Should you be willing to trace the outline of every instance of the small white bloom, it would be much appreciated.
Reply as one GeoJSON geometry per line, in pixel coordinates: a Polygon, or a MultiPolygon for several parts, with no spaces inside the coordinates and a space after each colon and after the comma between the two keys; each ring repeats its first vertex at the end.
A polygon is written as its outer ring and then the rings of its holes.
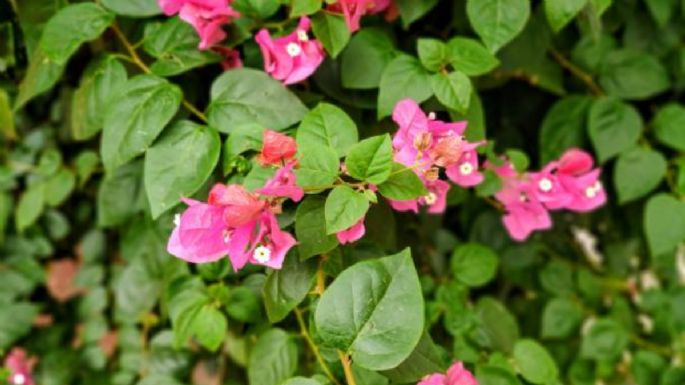
{"type": "Polygon", "coordinates": [[[652,318],[645,314],[639,314],[638,317],[638,321],[640,324],[645,333],[649,334],[653,331],[654,323],[652,319],[652,318]]]}
{"type": "Polygon", "coordinates": [[[548,192],[552,190],[553,186],[552,182],[551,180],[547,178],[544,178],[540,180],[538,184],[539,189],[544,192],[548,192]]]}
{"type": "Polygon", "coordinates": [[[591,187],[586,188],[585,192],[585,196],[590,199],[594,198],[597,194],[597,192],[594,188],[594,186],[589,186],[591,187]]]}
{"type": "Polygon", "coordinates": [[[253,258],[259,262],[262,263],[266,263],[270,261],[271,254],[271,250],[264,246],[260,246],[255,249],[255,250],[253,254],[253,258]]]}
{"type": "Polygon", "coordinates": [[[309,38],[306,31],[302,30],[297,30],[297,35],[299,40],[302,41],[308,41],[309,39],[309,38]]]}
{"type": "Polygon", "coordinates": [[[459,168],[461,174],[464,175],[470,175],[474,170],[474,168],[471,163],[465,162],[466,163],[462,163],[459,168]]]}
{"type": "Polygon", "coordinates": [[[597,250],[597,244],[598,240],[592,233],[585,229],[577,227],[572,227],[572,231],[574,238],[576,242],[581,248],[585,256],[588,260],[593,266],[597,267],[601,266],[603,261],[603,257],[601,253],[597,250]]]}
{"type": "Polygon", "coordinates": [[[437,196],[435,193],[431,192],[428,193],[430,194],[425,195],[424,198],[426,204],[429,205],[433,205],[437,200],[437,196]]]}
{"type": "Polygon", "coordinates": [[[16,385],[21,385],[25,384],[26,380],[25,376],[23,374],[19,373],[12,375],[12,383],[16,385]]]}
{"type": "Polygon", "coordinates": [[[175,214],[173,222],[176,227],[180,226],[181,218],[180,214],[175,214]]]}
{"type": "Polygon", "coordinates": [[[651,289],[655,289],[660,287],[660,282],[656,274],[651,270],[644,270],[640,275],[640,284],[643,291],[651,289]]]}
{"type": "Polygon", "coordinates": [[[685,285],[685,245],[681,244],[677,249],[676,258],[676,270],[678,274],[679,282],[680,280],[681,285],[685,285]]]}
{"type": "Polygon", "coordinates": [[[436,119],[436,115],[435,112],[429,112],[428,117],[429,120],[434,120],[436,119]]]}
{"type": "Polygon", "coordinates": [[[286,46],[286,50],[289,56],[294,57],[295,57],[301,54],[302,50],[299,44],[295,43],[296,42],[291,42],[286,46]]]}

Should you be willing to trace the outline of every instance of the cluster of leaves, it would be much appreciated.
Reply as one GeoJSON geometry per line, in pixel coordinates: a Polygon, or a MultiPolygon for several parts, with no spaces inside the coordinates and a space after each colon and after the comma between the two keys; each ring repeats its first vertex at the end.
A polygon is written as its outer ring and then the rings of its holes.
{"type": "Polygon", "coordinates": [[[685,202],[685,106],[676,102],[685,89],[685,2],[677,0],[395,0],[401,20],[391,24],[377,16],[365,17],[362,29],[351,35],[340,15],[322,10],[322,0],[235,0],[233,4],[244,16],[230,26],[228,45],[240,48],[247,68],[221,72],[219,55],[198,49],[194,29],[177,18],[162,18],[155,0],[109,0],[77,2],[62,0],[0,0],[0,143],[0,351],[19,345],[40,358],[34,375],[38,384],[199,384],[306,385],[351,383],[375,385],[410,383],[459,359],[474,369],[481,384],[606,384],[673,385],[685,383],[685,202]],[[453,187],[445,216],[397,214],[381,201],[367,213],[367,237],[354,245],[339,247],[333,232],[351,225],[376,197],[339,186],[328,195],[309,195],[299,206],[285,206],[281,226],[292,226],[299,242],[280,271],[251,266],[235,274],[227,260],[193,267],[167,254],[165,247],[179,195],[205,197],[212,183],[229,180],[256,189],[270,174],[251,159],[265,127],[295,135],[302,154],[297,181],[309,191],[328,188],[337,178],[342,156],[352,177],[379,185],[379,193],[395,199],[422,194],[422,185],[411,182],[414,173],[393,172],[388,134],[395,129],[387,117],[397,101],[410,96],[427,109],[468,121],[467,139],[490,139],[489,150],[507,154],[519,169],[547,163],[572,146],[593,150],[605,169],[603,180],[613,200],[599,212],[583,215],[555,214],[556,228],[516,244],[505,234],[498,210],[482,200],[499,189],[496,178],[488,178],[474,193],[453,187]],[[311,15],[314,33],[330,56],[307,83],[287,88],[261,71],[261,55],[251,35],[260,27],[287,28],[301,15],[311,15]]]}

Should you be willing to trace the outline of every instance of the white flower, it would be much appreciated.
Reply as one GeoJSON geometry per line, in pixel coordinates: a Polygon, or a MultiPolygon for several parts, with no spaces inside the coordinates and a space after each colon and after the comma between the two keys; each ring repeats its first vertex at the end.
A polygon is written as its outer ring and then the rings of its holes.
{"type": "Polygon", "coordinates": [[[260,246],[255,249],[253,254],[253,258],[260,263],[266,263],[270,261],[271,254],[271,250],[264,246],[260,246]]]}
{"type": "Polygon", "coordinates": [[[25,384],[26,380],[26,378],[23,374],[19,373],[12,375],[12,383],[16,385],[21,385],[25,384]]]}
{"type": "Polygon", "coordinates": [[[459,170],[462,175],[470,175],[474,170],[474,168],[471,163],[465,162],[460,165],[459,170]]]}
{"type": "Polygon", "coordinates": [[[551,180],[547,178],[544,178],[540,180],[538,184],[539,189],[544,192],[548,192],[552,190],[553,186],[552,182],[551,180]]]}
{"type": "Polygon", "coordinates": [[[294,57],[295,57],[301,54],[302,50],[299,44],[295,43],[296,42],[291,42],[286,46],[286,50],[289,56],[294,57]]]}

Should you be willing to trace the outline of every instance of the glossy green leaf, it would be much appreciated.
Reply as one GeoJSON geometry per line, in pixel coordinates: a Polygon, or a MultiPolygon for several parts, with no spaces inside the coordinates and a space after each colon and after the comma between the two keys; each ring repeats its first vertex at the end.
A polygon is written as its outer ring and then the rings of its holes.
{"type": "Polygon", "coordinates": [[[38,49],[32,54],[29,66],[19,87],[19,92],[15,101],[14,109],[18,110],[35,97],[46,92],[52,88],[61,77],[65,66],[64,64],[60,64],[48,58],[42,50],[38,49]]]}
{"type": "Polygon", "coordinates": [[[161,13],[161,10],[156,0],[102,0],[102,2],[105,7],[118,14],[131,17],[146,17],[156,15],[161,13]]]}
{"type": "Polygon", "coordinates": [[[328,53],[334,58],[338,56],[350,40],[350,32],[342,16],[326,12],[322,12],[314,16],[312,20],[312,30],[316,38],[321,42],[328,53]]]}
{"type": "Polygon", "coordinates": [[[143,166],[142,162],[134,162],[119,168],[112,174],[106,176],[99,186],[97,197],[97,222],[99,226],[107,227],[122,224],[140,209],[140,204],[144,198],[144,193],[142,180],[143,174],[143,166]]]}
{"type": "Polygon", "coordinates": [[[348,155],[345,160],[345,165],[349,175],[359,180],[378,185],[386,181],[390,175],[393,165],[393,150],[390,136],[386,134],[372,137],[363,140],[351,148],[348,155]]]}
{"type": "Polygon", "coordinates": [[[469,21],[476,32],[481,38],[491,52],[496,52],[520,33],[523,29],[530,15],[530,5],[528,0],[467,0],[467,4],[466,9],[469,21]]]}
{"type": "Polygon", "coordinates": [[[411,98],[420,103],[429,98],[432,94],[429,75],[416,58],[408,55],[400,55],[393,59],[385,68],[381,77],[378,99],[378,107],[377,116],[379,119],[384,117],[390,115],[396,103],[405,98],[411,98]]]}
{"type": "Polygon", "coordinates": [[[654,117],[652,123],[656,137],[661,143],[678,151],[685,151],[685,130],[682,129],[685,127],[685,107],[678,104],[669,104],[660,109],[654,117]]]}
{"type": "Polygon", "coordinates": [[[156,218],[164,212],[179,203],[181,198],[191,196],[203,185],[214,169],[218,161],[221,143],[218,133],[211,128],[198,125],[188,121],[180,121],[175,124],[146,152],[144,170],[144,182],[152,217],[156,218]]]}
{"type": "Polygon", "coordinates": [[[0,89],[0,130],[6,139],[16,139],[16,131],[13,112],[12,110],[9,96],[5,90],[0,89]]]}
{"type": "Polygon", "coordinates": [[[512,352],[514,345],[519,336],[519,329],[516,319],[501,302],[489,297],[482,297],[477,303],[474,310],[477,318],[477,327],[468,334],[481,346],[504,352],[512,352]]]}
{"type": "Polygon", "coordinates": [[[635,145],[639,139],[642,127],[642,120],[638,111],[630,105],[626,104],[615,98],[602,98],[593,102],[589,112],[588,121],[588,130],[589,136],[597,153],[600,162],[604,162],[624,151],[629,149],[635,145]]]}
{"type": "Polygon", "coordinates": [[[595,321],[589,328],[589,329],[583,336],[580,353],[581,357],[600,361],[616,359],[621,355],[628,343],[629,339],[628,334],[619,323],[611,319],[601,319],[595,321]]]}
{"type": "Polygon", "coordinates": [[[328,103],[322,102],[304,116],[297,130],[297,142],[298,146],[314,146],[323,145],[336,150],[339,156],[345,156],[349,150],[358,140],[358,134],[356,124],[343,110],[336,106],[328,103]]]}
{"type": "Polygon", "coordinates": [[[373,370],[386,370],[396,367],[410,355],[420,339],[423,329],[423,299],[417,274],[409,250],[405,249],[402,253],[391,256],[358,263],[342,272],[323,294],[316,309],[315,320],[318,332],[325,344],[349,353],[356,364],[362,367],[373,370]]]}
{"type": "Polygon", "coordinates": [[[334,234],[351,227],[364,217],[369,207],[369,203],[363,193],[358,192],[347,186],[338,186],[332,190],[326,199],[324,211],[325,215],[326,230],[327,234],[334,234]]]}
{"type": "Polygon", "coordinates": [[[0,304],[0,349],[6,350],[11,348],[14,342],[23,337],[30,332],[33,320],[39,311],[39,307],[32,303],[26,302],[18,302],[14,303],[4,303],[0,304]]]}
{"type": "MultiPolygon", "coordinates": [[[[282,320],[297,306],[304,300],[312,285],[316,272],[316,262],[312,261],[301,262],[296,253],[292,253],[287,256],[282,269],[272,271],[267,278],[262,291],[264,299],[264,304],[269,321],[275,323],[282,320]]],[[[302,242],[298,231],[298,241],[302,242]]],[[[298,221],[302,219],[296,219],[296,226],[298,225],[298,221]]]]}
{"type": "Polygon", "coordinates": [[[380,29],[371,27],[362,29],[353,35],[347,47],[343,52],[341,58],[341,78],[342,84],[345,88],[356,89],[371,89],[379,87],[383,71],[396,55],[396,51],[392,39],[389,34],[380,29]]]}
{"type": "Polygon", "coordinates": [[[426,188],[420,178],[409,168],[398,163],[394,163],[391,174],[385,182],[377,186],[380,194],[390,199],[397,200],[411,200],[427,194],[426,188]]]}
{"type": "Polygon", "coordinates": [[[560,157],[568,148],[577,147],[582,147],[585,137],[584,133],[586,121],[586,116],[592,100],[588,97],[575,95],[565,97],[556,102],[547,113],[544,118],[540,132],[540,150],[542,163],[547,163],[560,157]]]}
{"type": "Polygon", "coordinates": [[[559,373],[556,363],[548,351],[541,345],[535,341],[530,339],[523,339],[516,342],[514,347],[513,354],[516,366],[523,377],[528,381],[534,384],[542,385],[551,383],[556,380],[559,373]]]}
{"type": "Polygon", "coordinates": [[[447,46],[448,49],[447,58],[451,65],[457,70],[469,76],[477,76],[482,75],[491,71],[499,65],[499,60],[480,43],[476,40],[464,37],[454,37],[448,41],[447,46]]]}
{"type": "Polygon", "coordinates": [[[102,129],[104,122],[104,112],[109,104],[111,98],[127,80],[127,73],[125,67],[113,56],[105,56],[91,62],[81,78],[79,87],[73,94],[71,106],[71,129],[73,137],[77,140],[86,140],[91,138],[102,129]]]}
{"type": "Polygon", "coordinates": [[[579,304],[570,299],[562,298],[554,298],[545,305],[542,315],[542,326],[541,335],[543,338],[558,339],[567,338],[577,331],[583,316],[582,309],[579,304]]]}
{"type": "Polygon", "coordinates": [[[327,234],[325,216],[325,198],[321,196],[316,195],[308,197],[299,204],[295,216],[295,234],[298,241],[298,252],[301,259],[307,259],[317,255],[326,253],[334,249],[338,244],[337,237],[333,234],[327,234]]]}
{"type": "Polygon", "coordinates": [[[447,62],[448,49],[445,43],[437,39],[427,38],[419,38],[417,42],[417,47],[418,55],[422,65],[429,71],[438,72],[447,62]]]}
{"type": "Polygon", "coordinates": [[[293,340],[287,333],[280,329],[271,329],[260,336],[250,353],[247,371],[248,379],[250,385],[279,385],[285,380],[291,377],[295,372],[298,362],[297,346],[293,340]]]}
{"type": "Polygon", "coordinates": [[[152,75],[139,75],[128,80],[113,98],[105,113],[101,150],[102,161],[107,171],[111,172],[146,151],[151,144],[177,112],[182,100],[182,92],[178,86],[169,83],[163,79],[152,75]]]}
{"type": "Polygon", "coordinates": [[[59,206],[70,196],[76,184],[76,177],[72,171],[65,168],[63,168],[46,180],[44,187],[45,203],[50,206],[59,206]]]}
{"type": "Polygon", "coordinates": [[[676,246],[685,239],[685,203],[682,202],[667,194],[659,194],[650,198],[645,206],[644,219],[644,229],[648,245],[652,256],[657,256],[675,250],[676,246]]]}
{"type": "Polygon", "coordinates": [[[451,267],[452,272],[457,279],[467,285],[473,287],[483,286],[494,278],[499,262],[497,255],[488,247],[475,243],[461,244],[452,252],[451,267]]]}
{"type": "Polygon", "coordinates": [[[642,100],[664,92],[670,87],[669,75],[666,69],[657,58],[644,52],[628,49],[620,49],[609,53],[600,70],[599,79],[600,84],[609,95],[630,100],[642,100]]]}
{"type": "Polygon", "coordinates": [[[398,7],[403,26],[406,28],[411,24],[419,19],[429,12],[438,2],[438,0],[396,0],[395,2],[398,7]]]}
{"type": "Polygon", "coordinates": [[[552,29],[557,32],[564,28],[570,21],[572,21],[585,6],[588,2],[588,0],[545,0],[544,4],[546,16],[552,29]]]}
{"type": "Polygon", "coordinates": [[[216,351],[222,344],[228,326],[226,318],[220,311],[210,304],[206,304],[200,308],[194,319],[193,325],[194,333],[199,343],[211,351],[216,351]]]}
{"type": "Polygon", "coordinates": [[[300,121],[307,111],[301,101],[280,82],[270,77],[262,71],[244,68],[227,71],[214,80],[211,89],[211,101],[207,112],[210,125],[222,132],[231,133],[239,126],[256,122],[266,128],[274,130],[282,130],[300,121]]]}
{"type": "Polygon", "coordinates": [[[468,110],[473,89],[471,81],[465,74],[459,71],[455,71],[448,74],[438,73],[431,76],[431,83],[433,91],[438,100],[449,109],[458,111],[465,114],[468,110]]]}
{"type": "Polygon", "coordinates": [[[331,148],[325,145],[319,145],[314,144],[299,147],[300,158],[299,167],[295,172],[298,186],[305,189],[314,190],[324,189],[330,187],[335,181],[339,173],[340,164],[337,153],[331,148]]]}
{"type": "Polygon", "coordinates": [[[39,217],[42,213],[45,206],[44,191],[46,186],[42,183],[35,183],[25,190],[19,199],[15,215],[15,224],[18,231],[21,232],[33,224],[39,217]]]}
{"type": "Polygon", "coordinates": [[[290,17],[292,18],[301,16],[308,15],[315,13],[322,8],[323,0],[290,0],[290,17]]]}
{"type": "Polygon", "coordinates": [[[45,26],[40,41],[40,48],[46,58],[58,65],[64,65],[67,61],[83,43],[93,40],[101,35],[104,31],[114,20],[114,15],[96,3],[78,3],[63,8],[52,17],[45,26]]]}
{"type": "Polygon", "coordinates": [[[429,334],[424,333],[416,346],[410,355],[401,363],[395,368],[382,372],[384,376],[397,383],[402,383],[419,381],[426,375],[438,372],[443,372],[445,368],[445,363],[440,351],[437,346],[433,341],[429,334]]]}
{"type": "Polygon", "coordinates": [[[666,174],[667,164],[665,159],[661,153],[652,150],[639,148],[635,148],[621,154],[615,164],[614,179],[614,183],[618,196],[619,203],[623,204],[637,199],[646,195],[658,186],[666,174]]]}

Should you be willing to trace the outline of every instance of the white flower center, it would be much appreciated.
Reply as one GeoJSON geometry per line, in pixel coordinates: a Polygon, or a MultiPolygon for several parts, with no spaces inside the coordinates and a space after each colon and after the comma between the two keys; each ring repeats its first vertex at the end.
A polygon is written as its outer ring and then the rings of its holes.
{"type": "Polygon", "coordinates": [[[12,376],[12,383],[16,385],[22,385],[25,383],[26,379],[26,378],[23,374],[17,373],[12,376]]]}
{"type": "Polygon", "coordinates": [[[471,163],[465,162],[467,163],[462,163],[459,168],[461,174],[464,175],[470,175],[474,170],[474,169],[471,163]]]}
{"type": "Polygon", "coordinates": [[[299,44],[295,43],[296,42],[291,42],[286,46],[286,50],[289,56],[294,57],[295,57],[301,54],[302,50],[299,44]]]}
{"type": "Polygon", "coordinates": [[[436,118],[436,113],[434,112],[429,112],[428,117],[429,120],[435,120],[436,118]]]}
{"type": "Polygon", "coordinates": [[[544,178],[540,180],[538,184],[539,189],[544,192],[548,192],[552,190],[553,186],[552,182],[551,180],[547,178],[544,178]]]}
{"type": "Polygon", "coordinates": [[[309,39],[309,38],[306,31],[302,30],[297,30],[297,35],[299,40],[302,41],[308,41],[309,39]]]}
{"type": "Polygon", "coordinates": [[[435,193],[431,192],[428,193],[430,194],[425,195],[424,198],[426,204],[429,205],[433,205],[437,200],[437,196],[435,193]]]}
{"type": "Polygon", "coordinates": [[[180,226],[181,221],[181,217],[180,214],[175,214],[173,222],[176,227],[180,226]]]}
{"type": "Polygon", "coordinates": [[[271,254],[271,250],[264,246],[259,246],[254,250],[253,257],[256,260],[261,263],[266,263],[270,261],[271,254]]]}
{"type": "Polygon", "coordinates": [[[586,197],[591,199],[597,196],[597,194],[601,191],[602,187],[602,185],[600,181],[596,181],[593,185],[586,188],[585,193],[586,197]]]}

